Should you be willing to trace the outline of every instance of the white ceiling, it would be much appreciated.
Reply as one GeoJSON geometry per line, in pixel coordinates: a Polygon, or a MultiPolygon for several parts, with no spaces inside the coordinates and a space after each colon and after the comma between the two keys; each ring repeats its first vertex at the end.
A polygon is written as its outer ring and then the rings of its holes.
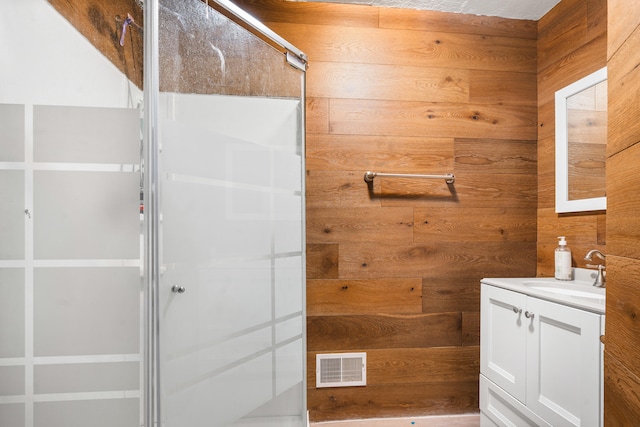
{"type": "Polygon", "coordinates": [[[506,18],[532,20],[538,20],[556,5],[561,0],[300,0],[303,1],[316,1],[342,3],[363,4],[375,6],[412,9],[431,10],[478,15],[495,16],[506,18]]]}

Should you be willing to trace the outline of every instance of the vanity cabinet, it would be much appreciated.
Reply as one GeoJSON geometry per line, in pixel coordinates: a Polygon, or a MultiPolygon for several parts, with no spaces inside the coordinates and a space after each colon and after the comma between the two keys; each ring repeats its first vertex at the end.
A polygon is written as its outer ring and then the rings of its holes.
{"type": "Polygon", "coordinates": [[[481,358],[480,393],[481,426],[580,426],[585,427],[602,425],[602,348],[600,337],[604,323],[604,315],[552,302],[522,293],[482,283],[481,288],[481,358]]]}

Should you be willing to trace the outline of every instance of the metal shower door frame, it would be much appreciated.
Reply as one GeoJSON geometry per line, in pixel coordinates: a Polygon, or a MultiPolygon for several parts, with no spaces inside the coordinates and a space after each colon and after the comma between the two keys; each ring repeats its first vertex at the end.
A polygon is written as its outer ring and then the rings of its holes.
{"type": "MultiPolygon", "coordinates": [[[[159,19],[159,0],[146,0],[142,3],[144,7],[144,74],[143,78],[144,98],[144,112],[143,135],[144,153],[142,171],[144,178],[144,247],[143,312],[142,398],[141,419],[143,427],[152,427],[162,423],[161,398],[160,339],[160,300],[159,296],[160,278],[160,249],[159,158],[158,124],[159,120],[159,19]]],[[[255,35],[275,47],[283,53],[287,62],[296,69],[306,72],[308,60],[305,54],[256,19],[228,0],[210,0],[224,11],[232,19],[240,22],[255,35]]],[[[305,117],[305,85],[303,76],[301,115],[303,130],[305,117]]],[[[305,144],[305,134],[301,131],[302,148],[305,144]]],[[[304,206],[302,212],[302,224],[305,224],[304,206]]],[[[303,358],[303,365],[306,372],[306,359],[303,358]]],[[[302,229],[303,248],[305,233],[302,229]]],[[[306,402],[306,386],[303,397],[306,402]]],[[[306,373],[302,376],[306,382],[306,373]]],[[[302,159],[304,171],[304,154],[302,159]]],[[[304,172],[302,187],[304,189],[304,172]]],[[[306,291],[303,287],[303,298],[306,291]]]]}

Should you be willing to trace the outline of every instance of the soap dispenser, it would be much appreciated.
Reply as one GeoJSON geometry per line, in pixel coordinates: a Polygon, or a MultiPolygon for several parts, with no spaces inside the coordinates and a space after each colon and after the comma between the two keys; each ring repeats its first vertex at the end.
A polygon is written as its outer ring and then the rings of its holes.
{"type": "Polygon", "coordinates": [[[558,236],[559,244],[555,251],[555,279],[562,280],[572,280],[571,257],[571,252],[567,245],[566,241],[565,236],[558,236]]]}

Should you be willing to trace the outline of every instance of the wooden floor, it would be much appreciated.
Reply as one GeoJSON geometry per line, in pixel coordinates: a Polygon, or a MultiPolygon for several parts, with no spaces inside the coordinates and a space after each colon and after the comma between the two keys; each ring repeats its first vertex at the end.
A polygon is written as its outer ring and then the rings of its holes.
{"type": "Polygon", "coordinates": [[[478,427],[480,423],[479,415],[474,414],[470,415],[461,415],[428,417],[398,418],[378,419],[356,420],[310,423],[310,427],[478,427]]]}

